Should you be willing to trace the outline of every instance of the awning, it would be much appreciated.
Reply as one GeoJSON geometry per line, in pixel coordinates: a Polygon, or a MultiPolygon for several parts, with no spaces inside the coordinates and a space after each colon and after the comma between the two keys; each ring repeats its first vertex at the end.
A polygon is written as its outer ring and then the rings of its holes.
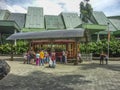
{"type": "Polygon", "coordinates": [[[16,32],[20,32],[20,28],[16,22],[15,21],[1,20],[0,21],[0,33],[13,34],[16,29],[16,32]]]}
{"type": "Polygon", "coordinates": [[[63,30],[47,30],[39,32],[33,32],[19,33],[13,34],[6,39],[9,40],[23,39],[27,40],[28,39],[66,39],[79,38],[83,38],[84,36],[84,34],[85,30],[81,28],[77,28],[77,29],[63,30]]]}
{"type": "MultiPolygon", "coordinates": [[[[66,40],[62,39],[64,40],[61,39],[59,40],[53,40],[52,43],[55,44],[61,44],[74,43],[76,41],[74,40],[66,40]]],[[[34,40],[32,41],[31,42],[31,43],[38,44],[47,44],[51,43],[51,40],[34,40]]]]}

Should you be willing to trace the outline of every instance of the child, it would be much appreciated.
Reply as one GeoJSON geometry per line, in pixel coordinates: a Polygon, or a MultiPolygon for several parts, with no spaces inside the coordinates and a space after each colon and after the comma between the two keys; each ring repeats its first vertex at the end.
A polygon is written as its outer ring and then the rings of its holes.
{"type": "Polygon", "coordinates": [[[41,64],[39,63],[40,61],[40,57],[39,59],[40,56],[39,51],[37,51],[36,56],[36,65],[37,65],[41,64]]]}
{"type": "Polygon", "coordinates": [[[49,67],[52,67],[53,62],[52,61],[50,56],[49,58],[49,67]]]}
{"type": "Polygon", "coordinates": [[[49,61],[49,55],[47,51],[44,52],[45,55],[43,56],[45,56],[44,61],[46,63],[50,62],[49,61]]]}
{"type": "Polygon", "coordinates": [[[67,64],[67,56],[68,52],[66,50],[65,55],[65,64],[67,64]]]}
{"type": "Polygon", "coordinates": [[[50,60],[49,63],[49,67],[54,68],[55,68],[56,64],[56,59],[54,50],[51,54],[50,60]]]}
{"type": "Polygon", "coordinates": [[[25,64],[27,61],[27,53],[26,51],[23,55],[24,61],[23,63],[25,64]]]}

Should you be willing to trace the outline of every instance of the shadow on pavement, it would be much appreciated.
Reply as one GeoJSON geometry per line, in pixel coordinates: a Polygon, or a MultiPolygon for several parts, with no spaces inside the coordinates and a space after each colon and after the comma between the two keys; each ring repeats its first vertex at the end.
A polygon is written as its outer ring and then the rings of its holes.
{"type": "Polygon", "coordinates": [[[91,81],[87,80],[85,80],[85,76],[81,75],[72,75],[58,76],[60,77],[47,73],[42,72],[38,71],[40,72],[34,71],[36,72],[33,72],[26,76],[19,76],[11,74],[10,73],[7,77],[0,81],[0,86],[1,90],[74,90],[74,87],[69,87],[72,85],[84,85],[82,84],[87,85],[89,83],[91,83],[91,81]]]}
{"type": "MultiPolygon", "coordinates": [[[[102,68],[115,71],[120,71],[120,64],[119,63],[117,64],[111,64],[111,63],[106,65],[106,64],[101,65],[97,63],[90,63],[88,64],[81,64],[80,67],[81,65],[80,69],[84,70],[91,69],[102,68]]],[[[117,62],[119,62],[118,60],[117,62]]],[[[114,61],[113,60],[113,62],[114,62],[114,61]]]]}

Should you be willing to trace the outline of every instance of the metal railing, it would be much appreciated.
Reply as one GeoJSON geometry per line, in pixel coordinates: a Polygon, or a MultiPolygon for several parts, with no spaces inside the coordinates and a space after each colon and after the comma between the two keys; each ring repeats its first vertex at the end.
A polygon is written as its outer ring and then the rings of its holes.
{"type": "Polygon", "coordinates": [[[92,53],[88,54],[81,54],[81,59],[84,61],[92,61],[92,53]]]}

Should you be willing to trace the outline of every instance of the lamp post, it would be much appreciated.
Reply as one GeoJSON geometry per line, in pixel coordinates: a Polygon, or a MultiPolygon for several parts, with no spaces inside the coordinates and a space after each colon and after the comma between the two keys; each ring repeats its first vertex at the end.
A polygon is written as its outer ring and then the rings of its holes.
{"type": "Polygon", "coordinates": [[[109,59],[109,48],[110,44],[109,46],[110,39],[110,35],[109,26],[109,22],[107,23],[108,27],[108,61],[109,59]]]}

